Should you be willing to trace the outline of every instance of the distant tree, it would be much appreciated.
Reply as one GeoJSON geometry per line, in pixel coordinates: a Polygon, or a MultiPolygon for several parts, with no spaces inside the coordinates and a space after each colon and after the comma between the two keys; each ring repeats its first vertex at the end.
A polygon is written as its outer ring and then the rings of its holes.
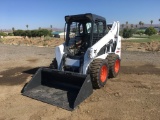
{"type": "Polygon", "coordinates": [[[152,26],[153,23],[153,20],[150,21],[152,26]]]}
{"type": "Polygon", "coordinates": [[[33,37],[37,37],[38,35],[38,31],[40,30],[31,30],[31,36],[33,37]]]}
{"type": "Polygon", "coordinates": [[[41,27],[39,27],[39,30],[41,30],[41,27]]]}
{"type": "Polygon", "coordinates": [[[52,27],[54,26],[50,25],[51,31],[52,29],[52,27]]]}
{"type": "Polygon", "coordinates": [[[128,29],[126,27],[123,31],[123,36],[122,34],[123,38],[128,38],[132,37],[133,33],[132,29],[128,29]]]}
{"type": "Polygon", "coordinates": [[[7,36],[7,34],[3,32],[0,32],[0,36],[7,36]]]}
{"type": "Polygon", "coordinates": [[[25,36],[25,34],[23,30],[16,30],[13,32],[14,36],[25,36]]]}
{"type": "Polygon", "coordinates": [[[135,25],[136,28],[139,26],[135,25]]]}
{"type": "Polygon", "coordinates": [[[27,23],[26,27],[28,30],[29,25],[27,23]]]}
{"type": "Polygon", "coordinates": [[[159,21],[160,23],[160,18],[159,21]]]}
{"type": "Polygon", "coordinates": [[[8,36],[13,36],[15,34],[12,33],[8,33],[8,36]]]}
{"type": "Polygon", "coordinates": [[[45,36],[43,37],[50,36],[51,36],[51,31],[46,29],[42,29],[37,31],[38,33],[39,38],[40,37],[45,36]]]}
{"type": "Polygon", "coordinates": [[[139,22],[140,28],[142,24],[142,21],[139,22]]]}
{"type": "Polygon", "coordinates": [[[13,26],[12,29],[13,33],[15,30],[15,28],[13,26]]]}
{"type": "Polygon", "coordinates": [[[141,24],[143,28],[144,24],[144,23],[142,22],[141,24]]]}
{"type": "Polygon", "coordinates": [[[133,28],[133,24],[131,24],[131,28],[133,28]]]}
{"type": "Polygon", "coordinates": [[[25,30],[27,31],[23,31],[25,32],[25,36],[31,37],[32,35],[30,30],[25,30]]]}
{"type": "Polygon", "coordinates": [[[123,27],[121,28],[124,28],[124,24],[120,25],[123,27]]]}
{"type": "Polygon", "coordinates": [[[149,27],[145,30],[145,34],[149,36],[153,35],[157,33],[156,29],[153,27],[149,27]]]}
{"type": "Polygon", "coordinates": [[[126,28],[128,28],[128,21],[126,21],[126,28]]]}

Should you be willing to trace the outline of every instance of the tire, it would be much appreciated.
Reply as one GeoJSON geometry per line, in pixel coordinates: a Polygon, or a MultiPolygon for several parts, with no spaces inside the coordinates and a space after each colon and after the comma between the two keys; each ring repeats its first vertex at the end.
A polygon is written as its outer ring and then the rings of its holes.
{"type": "Polygon", "coordinates": [[[90,65],[90,74],[92,82],[93,88],[98,89],[104,87],[105,83],[106,84],[108,77],[109,72],[108,65],[107,61],[102,59],[95,59],[90,65]]]}
{"type": "Polygon", "coordinates": [[[109,78],[114,78],[118,75],[120,68],[120,60],[119,56],[113,53],[112,55],[112,53],[107,56],[107,57],[109,68],[109,78]]]}
{"type": "Polygon", "coordinates": [[[53,69],[57,69],[58,67],[56,58],[54,58],[52,62],[49,67],[49,68],[53,69]]]}

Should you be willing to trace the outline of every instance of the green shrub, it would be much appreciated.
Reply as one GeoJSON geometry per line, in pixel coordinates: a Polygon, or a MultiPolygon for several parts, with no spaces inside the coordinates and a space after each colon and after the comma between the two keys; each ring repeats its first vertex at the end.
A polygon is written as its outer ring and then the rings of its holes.
{"type": "Polygon", "coordinates": [[[14,36],[23,36],[34,37],[38,37],[45,36],[43,37],[47,36],[51,36],[51,31],[46,29],[42,29],[38,30],[24,30],[26,31],[22,30],[16,30],[13,32],[14,36]]]}
{"type": "Polygon", "coordinates": [[[131,29],[126,29],[126,27],[123,31],[123,38],[129,38],[133,36],[133,30],[131,29]]]}
{"type": "Polygon", "coordinates": [[[14,36],[14,34],[12,33],[8,33],[8,36],[14,36]]]}
{"type": "Polygon", "coordinates": [[[145,32],[146,35],[151,36],[155,34],[157,34],[157,32],[155,28],[151,27],[150,27],[146,29],[145,32]]]}
{"type": "Polygon", "coordinates": [[[16,30],[13,32],[14,36],[24,36],[25,34],[23,30],[16,30]]]}
{"type": "Polygon", "coordinates": [[[32,37],[32,35],[30,30],[26,30],[25,32],[25,36],[32,37]]]}
{"type": "Polygon", "coordinates": [[[42,29],[38,30],[38,35],[39,37],[44,36],[44,37],[49,36],[51,36],[51,31],[46,29],[42,29]]]}
{"type": "Polygon", "coordinates": [[[135,33],[141,35],[145,33],[144,31],[138,31],[135,33]]]}
{"type": "Polygon", "coordinates": [[[31,30],[31,36],[33,37],[37,37],[38,35],[38,30],[31,30]]]}
{"type": "Polygon", "coordinates": [[[3,32],[0,32],[0,36],[7,36],[7,34],[3,32]]]}
{"type": "Polygon", "coordinates": [[[123,36],[123,30],[120,30],[119,33],[120,36],[123,36]]]}

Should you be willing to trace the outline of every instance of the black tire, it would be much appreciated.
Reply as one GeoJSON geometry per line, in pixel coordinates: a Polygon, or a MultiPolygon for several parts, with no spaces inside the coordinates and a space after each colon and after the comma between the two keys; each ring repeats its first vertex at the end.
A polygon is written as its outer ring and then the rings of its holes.
{"type": "Polygon", "coordinates": [[[49,67],[49,68],[53,69],[57,69],[58,67],[56,58],[54,58],[52,62],[49,67]]]}
{"type": "Polygon", "coordinates": [[[90,65],[90,74],[92,82],[93,88],[97,89],[98,88],[104,87],[105,83],[106,84],[108,77],[109,72],[108,65],[107,61],[102,59],[97,59],[93,60],[93,61],[90,65]]]}
{"type": "Polygon", "coordinates": [[[113,53],[112,53],[107,56],[107,57],[109,68],[109,78],[114,78],[118,75],[120,68],[120,60],[119,56],[113,53]]]}

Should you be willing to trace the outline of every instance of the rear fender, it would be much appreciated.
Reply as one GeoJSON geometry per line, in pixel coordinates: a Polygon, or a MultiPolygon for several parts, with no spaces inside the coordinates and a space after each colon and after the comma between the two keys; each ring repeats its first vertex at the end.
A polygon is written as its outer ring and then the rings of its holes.
{"type": "Polygon", "coordinates": [[[108,53],[104,54],[103,54],[95,58],[96,59],[100,58],[101,59],[106,59],[108,55],[108,53]]]}

